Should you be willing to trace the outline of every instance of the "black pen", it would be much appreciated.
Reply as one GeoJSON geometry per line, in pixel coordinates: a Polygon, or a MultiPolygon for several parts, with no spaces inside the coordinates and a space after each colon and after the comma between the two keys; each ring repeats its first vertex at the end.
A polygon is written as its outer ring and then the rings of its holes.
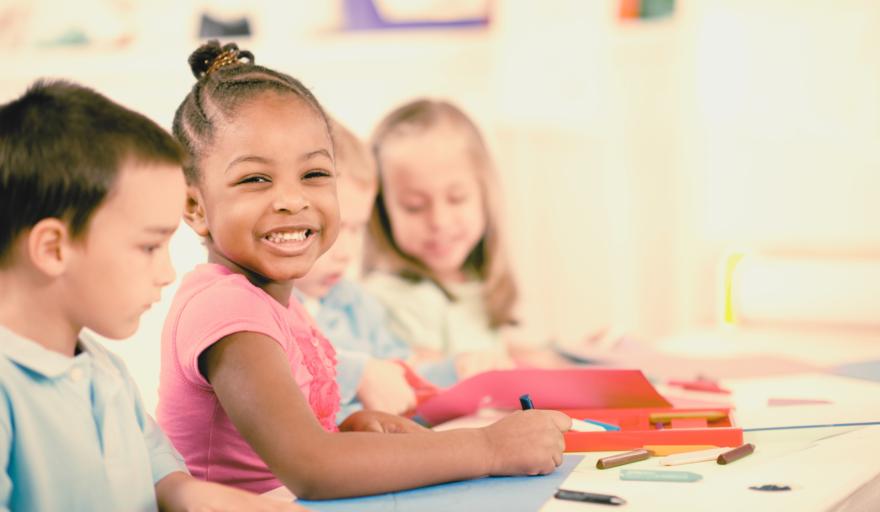
{"type": "Polygon", "coordinates": [[[562,489],[558,489],[554,496],[557,499],[569,500],[617,506],[625,504],[625,500],[617,496],[569,490],[562,489]]]}

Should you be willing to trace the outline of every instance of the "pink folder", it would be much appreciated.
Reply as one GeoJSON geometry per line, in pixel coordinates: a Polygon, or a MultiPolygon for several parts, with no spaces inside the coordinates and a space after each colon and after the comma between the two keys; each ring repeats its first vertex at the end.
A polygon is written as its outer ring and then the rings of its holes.
{"type": "Polygon", "coordinates": [[[481,407],[508,409],[519,409],[519,396],[528,393],[537,409],[632,408],[671,407],[670,403],[661,396],[648,381],[640,370],[632,369],[597,368],[576,368],[572,369],[516,369],[485,372],[464,380],[419,405],[416,413],[432,425],[476,412],[481,407]]]}

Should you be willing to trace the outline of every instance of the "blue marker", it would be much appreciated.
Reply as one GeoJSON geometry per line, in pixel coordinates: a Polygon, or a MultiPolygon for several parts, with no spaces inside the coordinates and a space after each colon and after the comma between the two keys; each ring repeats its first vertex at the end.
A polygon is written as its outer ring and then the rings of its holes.
{"type": "MultiPolygon", "coordinates": [[[[618,426],[600,422],[593,420],[586,420],[584,421],[572,418],[572,423],[571,430],[575,432],[602,432],[612,430],[621,430],[618,426]]],[[[527,410],[534,409],[534,405],[529,394],[524,394],[519,397],[522,410],[527,410]]]]}
{"type": "Polygon", "coordinates": [[[619,431],[622,429],[616,425],[595,420],[589,419],[583,419],[584,422],[596,425],[600,427],[606,431],[619,431]]]}

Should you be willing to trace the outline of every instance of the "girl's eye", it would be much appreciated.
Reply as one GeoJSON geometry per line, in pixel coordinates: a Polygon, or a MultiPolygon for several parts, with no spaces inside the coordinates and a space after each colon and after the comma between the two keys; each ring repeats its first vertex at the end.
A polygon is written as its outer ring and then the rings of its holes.
{"type": "Polygon", "coordinates": [[[239,183],[243,184],[248,183],[268,183],[269,181],[266,177],[262,176],[249,176],[249,177],[242,179],[239,183]]]}
{"type": "Polygon", "coordinates": [[[305,179],[314,179],[328,177],[333,176],[330,172],[323,170],[312,170],[307,172],[304,176],[305,179]]]}
{"type": "Polygon", "coordinates": [[[161,247],[157,244],[152,244],[154,245],[147,245],[141,246],[141,250],[147,254],[151,255],[152,254],[161,247]]]}
{"type": "Polygon", "coordinates": [[[468,197],[465,195],[455,195],[457,196],[452,196],[448,198],[449,203],[454,204],[458,204],[462,203],[466,201],[468,197]]]}
{"type": "Polygon", "coordinates": [[[425,206],[423,205],[407,205],[405,204],[401,206],[406,212],[411,213],[418,213],[424,210],[425,206]]]}

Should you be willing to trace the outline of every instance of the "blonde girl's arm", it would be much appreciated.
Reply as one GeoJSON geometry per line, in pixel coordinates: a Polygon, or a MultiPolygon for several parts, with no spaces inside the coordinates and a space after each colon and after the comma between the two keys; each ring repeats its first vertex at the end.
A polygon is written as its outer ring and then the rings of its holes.
{"type": "Polygon", "coordinates": [[[363,432],[329,433],[321,428],[293,377],[284,352],[275,341],[261,334],[243,332],[224,337],[200,356],[205,375],[212,385],[224,409],[237,429],[278,478],[297,496],[310,499],[323,499],[382,493],[437,483],[492,475],[549,473],[560,463],[563,446],[562,432],[568,429],[571,421],[561,413],[535,410],[515,413],[487,428],[403,434],[386,434],[363,432]]]}

